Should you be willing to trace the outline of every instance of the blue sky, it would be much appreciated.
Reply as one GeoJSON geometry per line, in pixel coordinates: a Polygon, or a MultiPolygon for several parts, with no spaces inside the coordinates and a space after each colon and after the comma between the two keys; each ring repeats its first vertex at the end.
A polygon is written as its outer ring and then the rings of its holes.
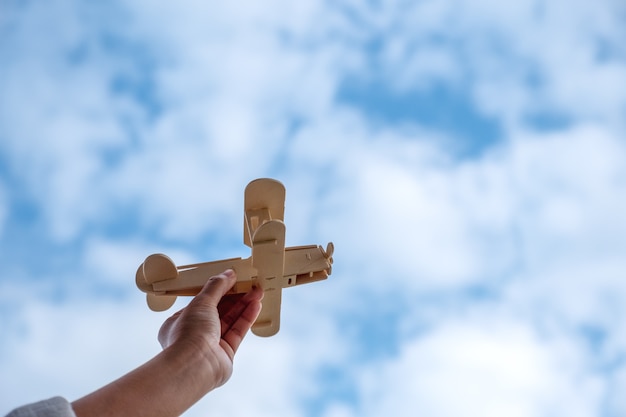
{"type": "Polygon", "coordinates": [[[336,417],[395,415],[459,416],[617,416],[626,413],[626,307],[626,29],[626,10],[620,1],[522,1],[502,3],[491,0],[350,2],[280,1],[224,5],[190,1],[106,3],[55,0],[46,2],[0,1],[0,263],[0,414],[22,403],[57,395],[76,399],[142,363],[158,351],[157,330],[169,313],[151,313],[133,282],[136,268],[149,253],[165,252],[179,264],[248,255],[242,239],[243,187],[255,177],[276,177],[286,185],[287,245],[336,243],[334,272],[328,281],[284,291],[282,331],[272,339],[249,337],[238,355],[232,380],[188,411],[185,416],[220,415],[336,417]]]}

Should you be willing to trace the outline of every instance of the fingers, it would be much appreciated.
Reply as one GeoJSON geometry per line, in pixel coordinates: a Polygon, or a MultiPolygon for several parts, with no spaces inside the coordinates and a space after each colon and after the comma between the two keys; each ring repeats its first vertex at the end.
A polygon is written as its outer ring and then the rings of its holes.
{"type": "Polygon", "coordinates": [[[220,301],[218,305],[218,312],[220,317],[224,317],[239,300],[246,294],[238,293],[236,294],[226,294],[220,301]]]}
{"type": "Polygon", "coordinates": [[[222,329],[222,347],[232,359],[243,339],[256,320],[261,310],[261,300],[264,292],[259,288],[255,287],[238,301],[221,319],[222,329]]]}
{"type": "MultiPolygon", "coordinates": [[[[221,335],[224,336],[235,324],[244,313],[250,304],[259,303],[263,295],[263,291],[259,288],[255,287],[247,293],[239,298],[236,302],[221,310],[220,318],[221,322],[221,335]]],[[[257,317],[253,317],[255,321],[257,317]]]]}
{"type": "Polygon", "coordinates": [[[222,298],[232,287],[236,281],[236,274],[232,269],[228,269],[220,274],[212,277],[209,279],[200,292],[192,301],[214,307],[216,308],[222,298]]]}
{"type": "Polygon", "coordinates": [[[239,294],[233,295],[226,295],[236,282],[236,273],[232,270],[226,270],[221,274],[211,277],[188,307],[194,305],[193,310],[202,311],[207,308],[211,309],[216,308],[219,314],[220,329],[217,337],[221,336],[220,345],[232,360],[241,342],[256,320],[261,310],[262,289],[257,286],[244,295],[239,294]]]}

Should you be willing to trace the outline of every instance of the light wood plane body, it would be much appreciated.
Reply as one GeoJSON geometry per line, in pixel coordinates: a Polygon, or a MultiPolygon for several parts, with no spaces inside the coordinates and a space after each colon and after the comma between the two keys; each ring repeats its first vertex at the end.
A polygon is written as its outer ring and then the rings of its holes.
{"type": "Polygon", "coordinates": [[[255,334],[261,336],[271,336],[279,332],[282,289],[325,279],[332,273],[332,264],[333,244],[329,243],[325,249],[317,245],[285,247],[285,235],[284,212],[285,188],[280,182],[269,179],[259,179],[251,182],[246,188],[244,203],[245,207],[244,222],[244,243],[251,248],[251,256],[247,258],[235,258],[189,265],[177,266],[167,255],[159,254],[150,255],[139,267],[136,276],[136,283],[139,289],[147,293],[148,306],[153,310],[160,311],[168,309],[179,295],[191,296],[197,294],[209,278],[231,268],[237,273],[237,281],[229,293],[245,293],[255,286],[259,286],[264,289],[263,307],[252,329],[255,334]]]}

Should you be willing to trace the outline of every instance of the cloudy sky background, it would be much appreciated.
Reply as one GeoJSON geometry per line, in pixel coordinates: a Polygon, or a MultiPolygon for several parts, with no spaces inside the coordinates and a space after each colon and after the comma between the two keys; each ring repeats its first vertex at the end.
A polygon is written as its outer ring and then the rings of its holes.
{"type": "Polygon", "coordinates": [[[287,187],[287,245],[336,243],[335,267],[328,282],[285,290],[281,333],[267,340],[251,336],[241,348],[232,380],[188,411],[185,415],[338,417],[371,416],[616,416],[626,414],[626,147],[626,6],[619,0],[492,1],[488,0],[233,2],[105,2],[0,0],[0,415],[23,403],[61,394],[72,401],[128,371],[160,351],[155,334],[169,313],[150,313],[134,283],[135,268],[151,253],[164,252],[180,264],[249,255],[242,241],[243,189],[252,178],[279,178],[287,187]]]}

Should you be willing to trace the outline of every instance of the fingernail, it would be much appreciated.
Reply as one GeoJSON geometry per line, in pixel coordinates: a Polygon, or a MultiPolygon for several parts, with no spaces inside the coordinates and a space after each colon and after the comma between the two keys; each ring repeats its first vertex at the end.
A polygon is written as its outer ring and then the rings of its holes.
{"type": "Polygon", "coordinates": [[[235,271],[232,269],[226,269],[222,274],[229,278],[235,275],[235,271]]]}

